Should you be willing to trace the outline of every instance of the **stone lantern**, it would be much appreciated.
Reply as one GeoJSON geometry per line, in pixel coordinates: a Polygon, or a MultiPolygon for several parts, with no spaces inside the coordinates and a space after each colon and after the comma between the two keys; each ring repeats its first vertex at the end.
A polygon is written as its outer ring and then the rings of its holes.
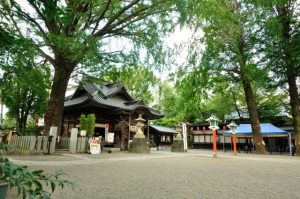
{"type": "Polygon", "coordinates": [[[136,127],[137,127],[137,131],[135,135],[134,134],[134,138],[139,139],[145,139],[145,136],[142,130],[143,127],[145,126],[144,123],[146,120],[142,118],[141,114],[138,115],[140,116],[136,119],[134,120],[137,122],[136,127]]]}
{"type": "Polygon", "coordinates": [[[177,125],[176,126],[176,130],[177,134],[174,140],[171,148],[171,152],[184,152],[183,139],[181,134],[182,132],[182,126],[183,125],[179,124],[177,125]]]}
{"type": "Polygon", "coordinates": [[[137,119],[135,119],[136,123],[137,132],[136,133],[134,136],[133,140],[130,144],[128,150],[128,152],[133,153],[150,153],[150,149],[149,145],[146,140],[145,137],[144,132],[143,134],[142,128],[144,127],[144,123],[146,120],[142,118],[142,117],[141,113],[137,119]]]}
{"type": "Polygon", "coordinates": [[[182,142],[183,139],[181,134],[182,132],[182,126],[179,124],[175,126],[175,131],[176,129],[177,134],[174,140],[181,140],[182,142]]]}

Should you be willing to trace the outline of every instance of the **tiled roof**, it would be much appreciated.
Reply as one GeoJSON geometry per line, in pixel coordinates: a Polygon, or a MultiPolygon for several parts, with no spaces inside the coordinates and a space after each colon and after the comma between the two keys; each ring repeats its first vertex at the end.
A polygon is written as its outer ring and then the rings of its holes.
{"type": "Polygon", "coordinates": [[[142,100],[136,100],[128,93],[126,89],[122,83],[108,84],[99,84],[83,82],[83,89],[89,94],[87,95],[76,97],[77,90],[71,98],[65,99],[64,107],[68,107],[80,104],[90,100],[94,101],[98,104],[106,106],[123,110],[133,111],[138,108],[143,108],[148,110],[152,114],[157,117],[162,117],[163,115],[158,111],[146,106],[142,100]],[[121,90],[128,100],[122,99],[117,96],[117,95],[121,90]]]}
{"type": "Polygon", "coordinates": [[[151,125],[149,126],[160,132],[166,133],[170,133],[174,134],[178,133],[173,129],[165,126],[155,125],[151,125]]]}
{"type": "Polygon", "coordinates": [[[64,107],[67,107],[83,103],[88,100],[88,96],[80,96],[80,97],[72,99],[69,98],[67,101],[65,98],[64,107]]]}

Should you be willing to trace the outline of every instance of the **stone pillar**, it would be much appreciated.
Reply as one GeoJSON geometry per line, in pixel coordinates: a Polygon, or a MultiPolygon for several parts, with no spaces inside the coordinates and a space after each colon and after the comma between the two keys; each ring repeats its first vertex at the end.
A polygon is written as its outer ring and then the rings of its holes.
{"type": "Polygon", "coordinates": [[[50,147],[49,154],[54,154],[55,150],[56,141],[57,135],[57,127],[51,127],[50,130],[49,136],[47,136],[48,139],[46,141],[46,147],[47,145],[46,149],[48,154],[49,141],[49,137],[52,136],[52,141],[50,143],[50,147]]]}
{"type": "Polygon", "coordinates": [[[181,135],[182,129],[181,125],[180,124],[176,126],[176,129],[177,135],[174,140],[171,148],[171,152],[184,152],[183,139],[181,135]]]}
{"type": "Polygon", "coordinates": [[[133,143],[130,143],[128,152],[135,153],[150,153],[150,149],[149,144],[148,144],[144,134],[142,130],[143,126],[144,128],[144,123],[145,121],[140,114],[139,117],[135,120],[137,121],[136,128],[137,126],[137,131],[132,142],[133,143]]]}
{"type": "Polygon", "coordinates": [[[75,154],[76,152],[77,145],[78,129],[76,128],[72,128],[71,131],[70,142],[70,146],[69,150],[71,154],[75,154]]]}

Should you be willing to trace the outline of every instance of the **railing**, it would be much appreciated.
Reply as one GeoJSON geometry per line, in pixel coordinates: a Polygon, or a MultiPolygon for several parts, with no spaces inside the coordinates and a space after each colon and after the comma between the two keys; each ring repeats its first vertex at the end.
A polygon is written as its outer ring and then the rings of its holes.
{"type": "Polygon", "coordinates": [[[21,150],[29,150],[27,151],[33,150],[35,146],[36,138],[35,136],[14,136],[11,138],[11,142],[10,144],[15,147],[21,150]]]}
{"type": "MultiPolygon", "coordinates": [[[[47,152],[48,142],[48,136],[37,136],[39,137],[33,136],[12,136],[12,137],[8,146],[10,149],[28,151],[34,151],[34,150],[47,152]]],[[[79,137],[77,138],[76,151],[79,152],[85,152],[88,146],[88,138],[86,137],[79,137]]],[[[60,138],[59,143],[55,144],[59,145],[59,149],[69,150],[70,148],[70,138],[60,138]]]]}
{"type": "Polygon", "coordinates": [[[70,138],[68,137],[62,137],[64,138],[60,138],[59,143],[59,149],[69,149],[70,145],[70,138]]]}

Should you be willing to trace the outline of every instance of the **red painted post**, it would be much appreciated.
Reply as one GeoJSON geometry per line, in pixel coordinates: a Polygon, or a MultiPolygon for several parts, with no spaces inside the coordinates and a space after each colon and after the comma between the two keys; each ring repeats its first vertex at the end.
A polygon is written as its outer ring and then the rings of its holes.
{"type": "Polygon", "coordinates": [[[214,130],[213,133],[213,156],[216,157],[217,155],[217,149],[216,136],[216,130],[214,130]]]}
{"type": "Polygon", "coordinates": [[[234,155],[237,155],[236,144],[236,134],[235,133],[231,134],[233,135],[233,143],[234,151],[234,155]]]}

